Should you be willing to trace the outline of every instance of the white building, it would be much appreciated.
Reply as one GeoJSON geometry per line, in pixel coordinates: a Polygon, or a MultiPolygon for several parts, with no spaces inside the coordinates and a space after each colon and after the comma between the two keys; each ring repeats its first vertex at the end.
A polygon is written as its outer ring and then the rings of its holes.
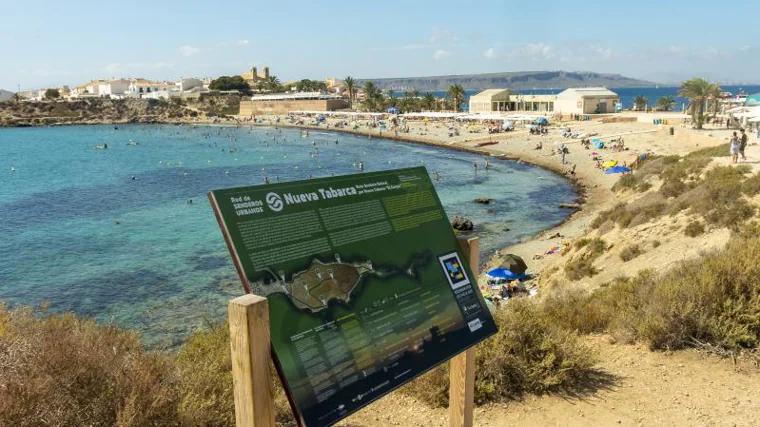
{"type": "Polygon", "coordinates": [[[114,80],[111,80],[99,83],[97,86],[97,94],[102,97],[113,97],[115,98],[124,96],[129,88],[130,82],[124,79],[118,79],[114,80]]]}
{"type": "Polygon", "coordinates": [[[137,97],[142,97],[144,94],[161,91],[167,91],[175,88],[175,84],[171,83],[154,82],[144,79],[135,79],[130,82],[127,92],[130,96],[137,97]]]}
{"type": "Polygon", "coordinates": [[[3,89],[0,89],[0,102],[4,102],[9,101],[13,99],[13,92],[8,91],[3,89]]]}
{"type": "Polygon", "coordinates": [[[554,110],[566,114],[602,114],[615,112],[615,106],[619,101],[619,96],[615,93],[603,87],[591,87],[587,88],[571,88],[567,89],[556,96],[555,106],[554,110]]]}
{"type": "Polygon", "coordinates": [[[518,111],[541,112],[542,113],[554,111],[554,104],[556,95],[528,95],[515,93],[508,89],[489,89],[481,92],[470,97],[469,104],[469,113],[515,112],[518,111]]]}
{"type": "Polygon", "coordinates": [[[197,88],[203,89],[204,85],[204,81],[200,79],[194,78],[181,78],[177,83],[177,89],[182,92],[193,90],[197,88]]]}

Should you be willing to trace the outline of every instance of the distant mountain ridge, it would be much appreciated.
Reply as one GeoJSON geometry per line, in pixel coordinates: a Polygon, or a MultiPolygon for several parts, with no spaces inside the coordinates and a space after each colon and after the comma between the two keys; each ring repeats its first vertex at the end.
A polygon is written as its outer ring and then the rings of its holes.
{"type": "Polygon", "coordinates": [[[619,88],[626,87],[645,87],[656,86],[654,82],[626,77],[619,74],[588,72],[579,71],[575,72],[559,71],[527,71],[523,72],[510,72],[420,77],[364,79],[356,79],[362,84],[371,81],[381,89],[401,91],[416,89],[422,91],[437,91],[446,90],[450,85],[459,84],[466,90],[480,90],[492,88],[531,89],[539,89],[598,86],[619,88]]]}

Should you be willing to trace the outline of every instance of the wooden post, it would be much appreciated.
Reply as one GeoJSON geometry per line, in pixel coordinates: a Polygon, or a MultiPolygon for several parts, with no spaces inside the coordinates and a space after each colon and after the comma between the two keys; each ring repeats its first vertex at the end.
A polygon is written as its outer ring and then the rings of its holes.
{"type": "MultiPolygon", "coordinates": [[[[472,347],[452,358],[450,362],[449,418],[449,427],[473,427],[474,403],[475,363],[476,349],[472,347]]],[[[459,238],[459,243],[465,258],[467,259],[474,276],[473,281],[477,278],[479,271],[479,239],[475,238],[459,238]]]]}
{"type": "Polygon", "coordinates": [[[229,301],[228,313],[230,332],[236,427],[274,427],[273,379],[270,374],[270,334],[268,301],[264,297],[248,294],[229,301]]]}

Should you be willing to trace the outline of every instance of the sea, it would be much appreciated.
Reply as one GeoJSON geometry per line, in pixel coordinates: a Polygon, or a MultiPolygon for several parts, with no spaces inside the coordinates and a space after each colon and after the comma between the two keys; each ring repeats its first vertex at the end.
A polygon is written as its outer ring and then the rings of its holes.
{"type": "MultiPolygon", "coordinates": [[[[652,108],[659,98],[665,96],[673,96],[676,102],[675,107],[675,111],[684,111],[690,101],[686,99],[678,96],[679,87],[675,86],[671,87],[661,87],[641,87],[611,88],[609,89],[618,94],[624,109],[633,109],[633,101],[637,96],[641,95],[645,97],[649,100],[649,107],[652,108]]],[[[723,91],[731,92],[734,96],[741,92],[749,94],[760,93],[760,85],[745,85],[743,86],[721,86],[723,91]]],[[[563,91],[563,88],[559,89],[549,88],[551,89],[530,89],[514,90],[515,93],[522,94],[557,94],[563,91]]],[[[462,107],[467,108],[469,97],[481,91],[466,91],[465,101],[462,107]]],[[[439,97],[445,97],[446,91],[437,91],[432,93],[439,97]]]]}
{"type": "Polygon", "coordinates": [[[0,128],[0,299],[11,305],[37,305],[46,301],[54,312],[69,311],[138,331],[149,346],[173,348],[195,330],[223,320],[228,299],[243,293],[206,195],[212,189],[263,184],[266,176],[272,183],[361,172],[354,165],[363,161],[366,172],[423,165],[442,178],[435,185],[449,217],[465,216],[475,223],[484,259],[497,250],[562,222],[569,213],[557,206],[578,198],[569,181],[547,170],[506,160],[492,160],[492,169],[482,170],[483,156],[423,145],[319,131],[302,138],[299,130],[270,128],[148,125],[0,128]],[[473,203],[475,197],[494,200],[487,205],[473,203]],[[482,164],[477,173],[472,166],[474,160],[482,164]]]}

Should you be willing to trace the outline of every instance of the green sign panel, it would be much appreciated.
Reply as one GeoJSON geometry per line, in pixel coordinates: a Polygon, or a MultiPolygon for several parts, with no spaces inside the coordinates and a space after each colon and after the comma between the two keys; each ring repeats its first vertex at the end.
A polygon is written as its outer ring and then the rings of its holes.
{"type": "Polygon", "coordinates": [[[269,298],[271,339],[277,366],[301,423],[308,426],[330,425],[496,332],[496,325],[483,300],[425,168],[421,167],[279,184],[217,190],[209,195],[246,291],[269,298]]]}

